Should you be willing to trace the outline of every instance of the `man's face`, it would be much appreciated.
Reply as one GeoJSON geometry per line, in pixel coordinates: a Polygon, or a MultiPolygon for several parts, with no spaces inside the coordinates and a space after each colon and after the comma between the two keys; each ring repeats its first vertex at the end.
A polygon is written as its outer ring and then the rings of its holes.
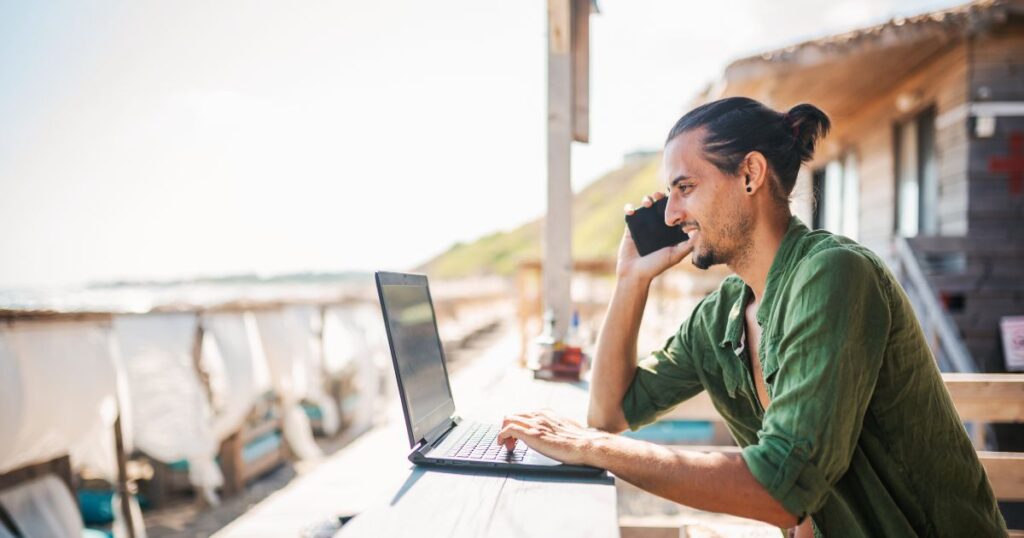
{"type": "Polygon", "coordinates": [[[663,167],[669,200],[666,210],[666,225],[679,226],[690,236],[693,247],[692,262],[697,268],[706,269],[717,264],[731,264],[743,258],[749,250],[752,225],[751,205],[744,195],[743,173],[737,176],[726,175],[704,157],[702,141],[704,131],[699,129],[678,135],[665,147],[663,167]]]}

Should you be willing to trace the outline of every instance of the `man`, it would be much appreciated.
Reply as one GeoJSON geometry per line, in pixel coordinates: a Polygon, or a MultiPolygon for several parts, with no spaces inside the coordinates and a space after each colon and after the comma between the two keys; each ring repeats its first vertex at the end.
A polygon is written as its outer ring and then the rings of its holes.
{"type": "MultiPolygon", "coordinates": [[[[667,195],[666,223],[690,233],[688,242],[640,257],[627,230],[619,248],[616,287],[597,343],[587,428],[546,411],[506,416],[498,441],[510,447],[518,440],[558,460],[599,466],[652,493],[700,509],[737,515],[788,528],[797,535],[841,536],[1005,536],[1005,525],[983,470],[959,420],[905,293],[876,255],[851,240],[822,231],[811,231],[789,212],[789,201],[800,166],[811,159],[816,142],[829,130],[829,118],[813,105],[799,105],[783,115],[747,98],[728,98],[701,106],[682,117],[670,133],[663,153],[667,195]],[[663,349],[636,363],[637,334],[651,280],[689,255],[700,269],[723,263],[736,273],[700,303],[663,349]],[[701,390],[706,390],[743,451],[729,454],[676,450],[615,435],[627,428],[637,429],[701,390]]],[[[646,206],[666,193],[658,193],[643,200],[646,206]]]]}

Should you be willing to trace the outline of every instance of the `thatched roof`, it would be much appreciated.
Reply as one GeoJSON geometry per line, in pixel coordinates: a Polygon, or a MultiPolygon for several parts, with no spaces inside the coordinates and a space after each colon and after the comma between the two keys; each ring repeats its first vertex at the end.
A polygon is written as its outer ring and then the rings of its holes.
{"type": "Polygon", "coordinates": [[[787,66],[805,66],[842,59],[846,56],[860,54],[873,50],[886,49],[929,41],[949,41],[985,32],[991,28],[1005,23],[1012,14],[1024,14],[1024,2],[1017,0],[979,0],[971,3],[947,9],[904,18],[894,18],[884,23],[839,34],[824,37],[769,51],[734,61],[726,68],[725,79],[737,80],[761,74],[787,66]]]}
{"type": "Polygon", "coordinates": [[[748,95],[780,109],[804,101],[813,102],[837,118],[854,116],[867,102],[886,93],[908,75],[971,36],[982,34],[1004,25],[1013,17],[1024,17],[1024,0],[981,0],[964,5],[906,18],[895,18],[885,23],[808,41],[736,60],[726,68],[721,79],[696,99],[698,103],[732,95],[748,95]]]}

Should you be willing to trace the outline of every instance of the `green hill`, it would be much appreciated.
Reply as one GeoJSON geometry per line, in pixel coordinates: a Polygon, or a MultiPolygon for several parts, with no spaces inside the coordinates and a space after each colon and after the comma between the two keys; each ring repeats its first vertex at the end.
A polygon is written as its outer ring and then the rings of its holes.
{"type": "MultiPolygon", "coordinates": [[[[614,259],[624,227],[622,209],[625,203],[637,203],[644,196],[661,187],[657,174],[661,156],[628,163],[596,180],[573,197],[573,255],[575,259],[614,259]]],[[[542,219],[536,219],[508,232],[496,232],[469,243],[456,244],[447,251],[417,268],[435,278],[452,278],[492,274],[511,275],[522,260],[540,258],[542,219]]]]}

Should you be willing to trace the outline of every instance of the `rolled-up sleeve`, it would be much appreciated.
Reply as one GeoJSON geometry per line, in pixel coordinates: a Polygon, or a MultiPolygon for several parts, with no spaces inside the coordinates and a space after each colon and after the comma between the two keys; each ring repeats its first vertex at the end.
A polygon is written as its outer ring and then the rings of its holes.
{"type": "Polygon", "coordinates": [[[889,292],[875,267],[865,256],[847,249],[835,248],[816,254],[801,263],[786,294],[787,305],[777,352],[778,370],[773,381],[772,401],[765,413],[757,444],[743,448],[742,456],[754,477],[792,514],[801,518],[818,510],[823,506],[833,486],[847,470],[860,435],[865,414],[876,384],[891,322],[888,299],[889,292]]]}
{"type": "Polygon", "coordinates": [[[666,412],[685,400],[701,392],[703,387],[694,366],[695,354],[691,339],[698,330],[701,305],[698,305],[688,320],[682,324],[678,332],[668,339],[662,348],[639,361],[634,377],[622,400],[622,409],[630,429],[634,431],[656,420],[658,416],[666,412]]]}

